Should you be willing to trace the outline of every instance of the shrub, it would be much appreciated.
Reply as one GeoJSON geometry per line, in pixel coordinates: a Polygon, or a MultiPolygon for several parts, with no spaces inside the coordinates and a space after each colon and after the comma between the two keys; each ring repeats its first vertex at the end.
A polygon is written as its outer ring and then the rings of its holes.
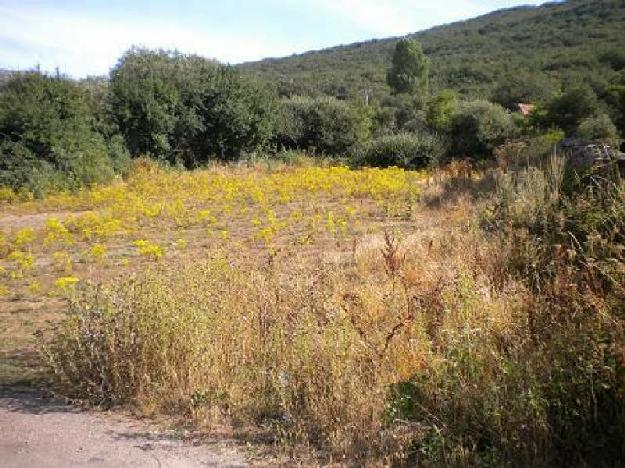
{"type": "Polygon", "coordinates": [[[608,115],[604,114],[600,114],[600,115],[587,118],[580,122],[577,131],[577,136],[583,140],[592,141],[600,141],[618,147],[619,139],[619,133],[616,127],[608,115]]]}
{"type": "MultiPolygon", "coordinates": [[[[500,230],[485,233],[466,215],[475,205],[454,200],[454,211],[433,228],[399,243],[390,235],[354,246],[350,259],[319,257],[303,264],[298,250],[272,251],[268,262],[247,256],[239,244],[208,254],[209,258],[163,258],[163,262],[135,269],[121,281],[96,286],[80,280],[74,287],[70,313],[46,347],[47,360],[62,394],[103,404],[133,404],[148,413],[162,412],[187,415],[201,424],[212,418],[259,424],[282,440],[304,442],[359,465],[390,465],[397,461],[414,466],[562,466],[573,460],[583,465],[611,466],[610,461],[623,459],[623,290],[623,227],[625,199],[621,187],[592,186],[587,193],[567,194],[562,188],[562,163],[554,159],[550,173],[535,168],[502,176],[494,202],[484,216],[500,230]]],[[[263,204],[283,197],[282,189],[302,183],[332,197],[399,194],[393,184],[419,188],[409,171],[365,170],[355,185],[347,168],[333,166],[330,179],[320,177],[320,168],[294,171],[292,178],[281,179],[281,169],[260,178],[246,169],[243,174],[252,191],[234,199],[246,205],[259,188],[268,188],[277,198],[259,197],[263,204]]],[[[163,186],[196,187],[207,175],[177,174],[172,178],[150,172],[150,161],[135,185],[162,196],[163,186]]],[[[209,175],[221,191],[234,188],[222,167],[209,175]]],[[[288,196],[280,203],[295,204],[288,196]]]]}
{"type": "Polygon", "coordinates": [[[497,147],[494,152],[495,158],[500,169],[509,170],[518,170],[530,167],[543,168],[549,165],[551,161],[550,158],[553,154],[554,150],[564,137],[564,133],[560,130],[553,130],[548,132],[519,139],[507,141],[506,143],[497,147]]]}
{"type": "MultiPolygon", "coordinates": [[[[355,255],[353,269],[326,263],[310,272],[293,270],[295,264],[254,265],[216,255],[206,261],[147,269],[122,282],[102,287],[84,286],[73,301],[70,315],[45,351],[63,394],[105,404],[133,403],[146,411],[183,412],[198,419],[220,411],[239,422],[265,422],[278,433],[352,459],[404,458],[403,452],[412,445],[422,461],[436,463],[439,454],[427,453],[437,436],[445,439],[449,453],[466,446],[469,456],[477,456],[478,430],[486,429],[494,447],[506,447],[505,437],[519,437],[542,424],[529,409],[533,402],[516,396],[519,390],[533,389],[534,382],[526,380],[519,361],[497,348],[498,338],[512,337],[523,324],[515,321],[519,306],[506,303],[495,293],[481,294],[488,286],[488,275],[474,274],[462,262],[473,249],[445,238],[435,247],[409,249],[410,255],[388,234],[382,255],[376,246],[355,255]],[[404,390],[417,388],[410,398],[404,390]]],[[[495,253],[486,247],[484,256],[495,253]]]]}
{"type": "Polygon", "coordinates": [[[424,167],[438,160],[445,150],[444,145],[441,139],[433,135],[425,133],[418,134],[402,133],[401,134],[384,136],[369,142],[360,150],[359,162],[366,165],[382,167],[396,166],[406,168],[417,168],[424,167]]]}
{"type": "Polygon", "coordinates": [[[372,127],[373,128],[372,137],[374,138],[395,132],[397,129],[397,111],[394,106],[390,105],[387,103],[376,103],[371,104],[373,110],[372,127]]]}
{"type": "Polygon", "coordinates": [[[606,288],[618,283],[623,276],[620,251],[625,243],[622,233],[625,226],[625,187],[602,178],[591,178],[583,183],[572,184],[567,182],[564,160],[558,157],[552,157],[550,165],[543,169],[532,167],[500,177],[492,218],[501,230],[506,226],[529,233],[537,243],[526,253],[529,257],[517,263],[532,271],[523,270],[523,275],[534,280],[550,280],[557,273],[558,261],[566,260],[581,271],[591,269],[594,280],[602,279],[606,288]],[[555,250],[566,252],[567,258],[554,259],[555,250]]]}
{"type": "MultiPolygon", "coordinates": [[[[218,255],[193,265],[151,269],[109,288],[86,287],[75,296],[70,317],[46,350],[48,361],[66,394],[100,404],[134,403],[147,411],[181,412],[197,416],[220,409],[232,415],[235,420],[251,422],[268,419],[281,426],[287,435],[307,438],[311,442],[344,450],[381,428],[385,389],[377,369],[370,364],[371,353],[360,343],[349,321],[340,316],[331,317],[331,309],[322,300],[329,292],[298,282],[283,285],[272,273],[253,268],[238,268],[218,255]],[[315,317],[329,318],[320,324],[315,317]]],[[[337,287],[331,272],[326,279],[332,289],[337,287]]]]}
{"type": "Polygon", "coordinates": [[[404,94],[399,95],[388,96],[381,100],[379,104],[380,108],[374,108],[375,128],[376,135],[382,135],[401,131],[412,132],[429,131],[427,117],[425,106],[426,104],[426,96],[421,94],[412,95],[404,94]]]}
{"type": "Polygon", "coordinates": [[[133,156],[146,154],[175,163],[182,162],[189,167],[207,162],[212,157],[223,159],[236,159],[244,153],[253,151],[263,146],[271,132],[270,119],[273,104],[267,93],[242,76],[233,68],[195,56],[184,55],[174,52],[131,49],[121,59],[111,73],[111,95],[113,115],[133,156]]]}
{"type": "Polygon", "coordinates": [[[427,123],[434,131],[446,133],[449,132],[453,116],[457,112],[458,102],[455,92],[448,90],[444,90],[429,100],[427,104],[426,117],[427,123]]]}
{"type": "Polygon", "coordinates": [[[93,117],[83,89],[77,84],[60,76],[52,77],[36,73],[16,74],[0,88],[0,184],[16,188],[24,187],[39,194],[58,189],[75,189],[83,185],[104,182],[114,175],[114,166],[110,155],[114,153],[117,160],[123,159],[124,148],[117,143],[109,143],[117,146],[114,150],[91,126],[93,117]]]}
{"type": "Polygon", "coordinates": [[[116,174],[126,175],[129,170],[131,163],[131,159],[129,151],[125,144],[123,137],[118,134],[116,134],[107,140],[107,147],[111,160],[113,168],[116,174]]]}
{"type": "Polygon", "coordinates": [[[534,117],[535,123],[544,128],[550,128],[555,127],[564,131],[567,136],[573,136],[583,120],[597,114],[599,108],[599,104],[596,95],[590,87],[586,86],[576,86],[557,96],[552,99],[541,112],[537,112],[534,117]]]}
{"type": "Polygon", "coordinates": [[[532,357],[540,365],[543,405],[550,432],[548,452],[552,462],[577,459],[608,467],[615,460],[622,458],[624,432],[620,416],[623,412],[623,360],[620,356],[625,345],[622,332],[622,312],[625,305],[625,292],[622,286],[625,279],[625,259],[622,254],[625,244],[625,187],[600,179],[591,179],[584,187],[569,191],[566,187],[562,160],[554,158],[550,167],[545,170],[533,168],[505,175],[500,180],[493,213],[505,242],[509,243],[508,268],[511,274],[523,279],[530,287],[532,304],[527,311],[530,334],[535,352],[532,357]]]}
{"type": "Polygon", "coordinates": [[[515,70],[514,74],[506,74],[500,79],[498,84],[492,92],[492,100],[497,103],[510,110],[516,110],[517,104],[522,103],[537,103],[542,102],[550,98],[555,90],[555,83],[551,80],[539,74],[533,73],[524,73],[519,70],[515,70]]]}
{"type": "Polygon", "coordinates": [[[610,66],[613,70],[618,71],[625,69],[625,52],[620,48],[609,48],[601,53],[599,56],[599,60],[604,63],[610,66]]]}
{"type": "Polygon", "coordinates": [[[327,98],[312,99],[302,98],[295,98],[288,100],[282,101],[276,133],[275,142],[277,146],[289,149],[305,149],[322,154],[335,155],[343,155],[359,143],[368,139],[371,131],[372,119],[367,108],[356,103],[327,98]]]}
{"type": "Polygon", "coordinates": [[[461,104],[458,111],[452,118],[451,123],[452,153],[456,156],[467,155],[473,158],[480,158],[492,156],[494,149],[511,137],[515,135],[516,130],[511,115],[499,105],[484,101],[470,101],[461,104]]]}

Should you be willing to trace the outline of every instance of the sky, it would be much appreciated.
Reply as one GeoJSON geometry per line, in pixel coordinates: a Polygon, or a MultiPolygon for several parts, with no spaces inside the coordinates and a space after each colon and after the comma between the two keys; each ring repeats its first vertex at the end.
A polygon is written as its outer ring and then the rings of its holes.
{"type": "Polygon", "coordinates": [[[180,0],[174,1],[152,0],[0,0],[0,68],[25,70],[39,65],[42,70],[52,71],[58,67],[60,72],[76,78],[107,74],[123,53],[133,45],[152,48],[175,49],[185,53],[192,53],[234,64],[269,57],[276,57],[369,39],[403,35],[438,25],[477,16],[498,9],[527,4],[539,4],[543,2],[504,0],[222,0],[180,0]]]}

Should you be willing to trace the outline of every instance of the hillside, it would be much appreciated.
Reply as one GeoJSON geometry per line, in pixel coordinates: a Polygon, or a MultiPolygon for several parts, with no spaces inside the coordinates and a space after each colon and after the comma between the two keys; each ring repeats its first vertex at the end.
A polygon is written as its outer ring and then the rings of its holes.
{"type": "MultiPolygon", "coordinates": [[[[431,81],[433,90],[451,88],[463,94],[491,98],[499,84],[511,84],[525,89],[529,99],[539,100],[567,81],[580,80],[589,83],[600,93],[616,70],[625,67],[625,37],[622,33],[625,23],[625,2],[618,0],[571,0],[563,3],[548,3],[538,7],[520,7],[498,11],[469,20],[437,27],[410,35],[422,43],[425,52],[431,60],[431,81]]],[[[282,58],[242,64],[241,68],[258,75],[261,79],[277,83],[282,94],[307,94],[352,95],[361,94],[368,88],[373,95],[386,95],[385,71],[397,38],[389,38],[341,46],[282,58]]]]}

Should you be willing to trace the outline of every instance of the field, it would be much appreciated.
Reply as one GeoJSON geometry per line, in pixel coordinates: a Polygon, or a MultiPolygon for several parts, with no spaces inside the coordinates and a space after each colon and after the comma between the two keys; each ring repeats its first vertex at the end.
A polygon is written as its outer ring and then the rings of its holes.
{"type": "Polygon", "coordinates": [[[0,219],[0,288],[2,320],[10,325],[2,331],[4,373],[10,370],[11,357],[21,356],[33,341],[32,333],[64,310],[66,295],[84,283],[119,277],[150,263],[199,261],[217,250],[263,261],[290,252],[314,258],[338,256],[353,248],[353,240],[383,230],[407,227],[425,175],[396,169],[352,171],[344,167],[257,167],[215,168],[191,173],[162,171],[148,161],[136,164],[128,181],[71,194],[59,194],[40,200],[16,200],[14,195],[6,195],[0,219]]]}
{"type": "MultiPolygon", "coordinates": [[[[6,63],[16,70],[0,70],[0,459],[11,465],[74,464],[140,459],[187,466],[238,459],[266,466],[620,466],[625,458],[625,187],[621,162],[625,129],[625,49],[619,48],[625,3],[612,0],[571,0],[534,7],[513,8],[412,34],[237,65],[208,58],[206,50],[184,51],[184,38],[167,35],[173,49],[155,48],[149,28],[133,28],[133,11],[122,11],[129,33],[149,36],[118,56],[81,64],[77,54],[58,49],[46,66],[6,63]],[[98,76],[84,75],[86,65],[99,67],[98,76]],[[96,432],[83,430],[109,418],[96,432]]],[[[286,25],[322,19],[324,35],[349,16],[302,1],[263,16],[286,25]]],[[[237,11],[222,9],[205,21],[229,21],[250,33],[237,11]]],[[[79,9],[49,27],[65,28],[96,13],[79,9]]],[[[192,5],[184,11],[198,21],[211,9],[192,5]]],[[[384,5],[378,16],[398,14],[401,9],[384,5]]],[[[162,19],[175,30],[179,14],[162,19]]],[[[286,37],[296,30],[287,26],[277,33],[286,37]]]]}
{"type": "MultiPolygon", "coordinates": [[[[41,377],[41,337],[50,335],[67,314],[69,302],[94,285],[107,282],[121,288],[128,286],[133,274],[169,274],[185,270],[185,275],[172,281],[170,286],[191,274],[187,269],[200,269],[219,260],[265,277],[273,270],[291,279],[316,281],[323,269],[338,270],[356,267],[366,276],[377,276],[381,271],[367,272],[373,257],[383,261],[384,235],[390,243],[407,240],[432,229],[441,219],[425,217],[420,201],[421,193],[430,178],[425,172],[412,172],[394,168],[353,170],[339,166],[317,167],[304,162],[297,166],[219,166],[195,172],[164,171],[146,160],[136,163],[125,181],[72,194],[59,194],[36,200],[7,195],[1,219],[2,288],[0,320],[7,325],[1,332],[1,379],[4,384],[24,383],[41,377]]],[[[387,334],[403,317],[371,317],[388,326],[387,334]]],[[[233,272],[222,265],[220,274],[228,276],[233,272]]],[[[260,293],[270,294],[275,285],[267,285],[268,290],[260,293]]],[[[324,290],[315,290],[315,294],[325,295],[324,290]]],[[[411,369],[397,369],[407,375],[411,369]]],[[[383,347],[384,336],[376,346],[383,347]]],[[[153,402],[141,401],[149,407],[153,402]]]]}
{"type": "MultiPolygon", "coordinates": [[[[611,416],[618,407],[619,344],[618,293],[608,295],[594,270],[576,268],[556,248],[543,249],[522,226],[525,221],[547,219],[549,210],[560,210],[558,168],[522,171],[518,174],[472,173],[461,164],[433,173],[396,169],[352,169],[338,165],[316,165],[304,158],[295,166],[279,163],[219,165],[196,171],[166,170],[147,160],[137,160],[124,180],[71,194],[61,193],[36,200],[6,192],[0,220],[2,272],[0,376],[3,385],[45,380],[49,389],[72,399],[106,407],[125,405],[145,415],[170,415],[207,431],[225,424],[242,437],[252,428],[280,447],[304,446],[326,463],[357,459],[371,463],[390,462],[470,464],[512,460],[529,463],[591,454],[610,435],[597,430],[597,425],[612,424],[611,416]],[[495,226],[505,211],[505,226],[493,231],[484,226],[495,226]],[[578,434],[567,430],[572,420],[581,425],[578,434]],[[597,438],[597,445],[581,447],[591,435],[597,438]],[[532,278],[541,278],[539,294],[532,278]]],[[[602,255],[599,241],[592,251],[598,266],[602,255]]],[[[610,232],[620,232],[618,211],[615,226],[610,232]]]]}

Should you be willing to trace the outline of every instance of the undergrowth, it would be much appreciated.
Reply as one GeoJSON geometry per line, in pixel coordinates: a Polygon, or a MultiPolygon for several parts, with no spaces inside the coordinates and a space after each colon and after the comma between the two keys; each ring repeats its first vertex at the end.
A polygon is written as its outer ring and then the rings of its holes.
{"type": "Polygon", "coordinates": [[[43,351],[56,378],[59,392],[97,404],[133,404],[148,413],[163,412],[185,415],[202,425],[226,419],[235,425],[262,424],[285,442],[303,442],[348,463],[380,462],[429,466],[612,466],[624,457],[624,420],[623,247],[625,192],[619,182],[594,182],[568,187],[564,167],[556,158],[545,168],[528,168],[494,176],[496,187],[480,217],[457,197],[454,212],[465,210],[460,222],[450,221],[449,206],[427,211],[450,226],[405,239],[393,233],[354,246],[350,259],[304,264],[295,249],[269,253],[269,259],[248,260],[242,252],[218,250],[192,264],[167,262],[146,267],[129,278],[103,285],[87,285],[77,290],[68,318],[43,351]]]}

